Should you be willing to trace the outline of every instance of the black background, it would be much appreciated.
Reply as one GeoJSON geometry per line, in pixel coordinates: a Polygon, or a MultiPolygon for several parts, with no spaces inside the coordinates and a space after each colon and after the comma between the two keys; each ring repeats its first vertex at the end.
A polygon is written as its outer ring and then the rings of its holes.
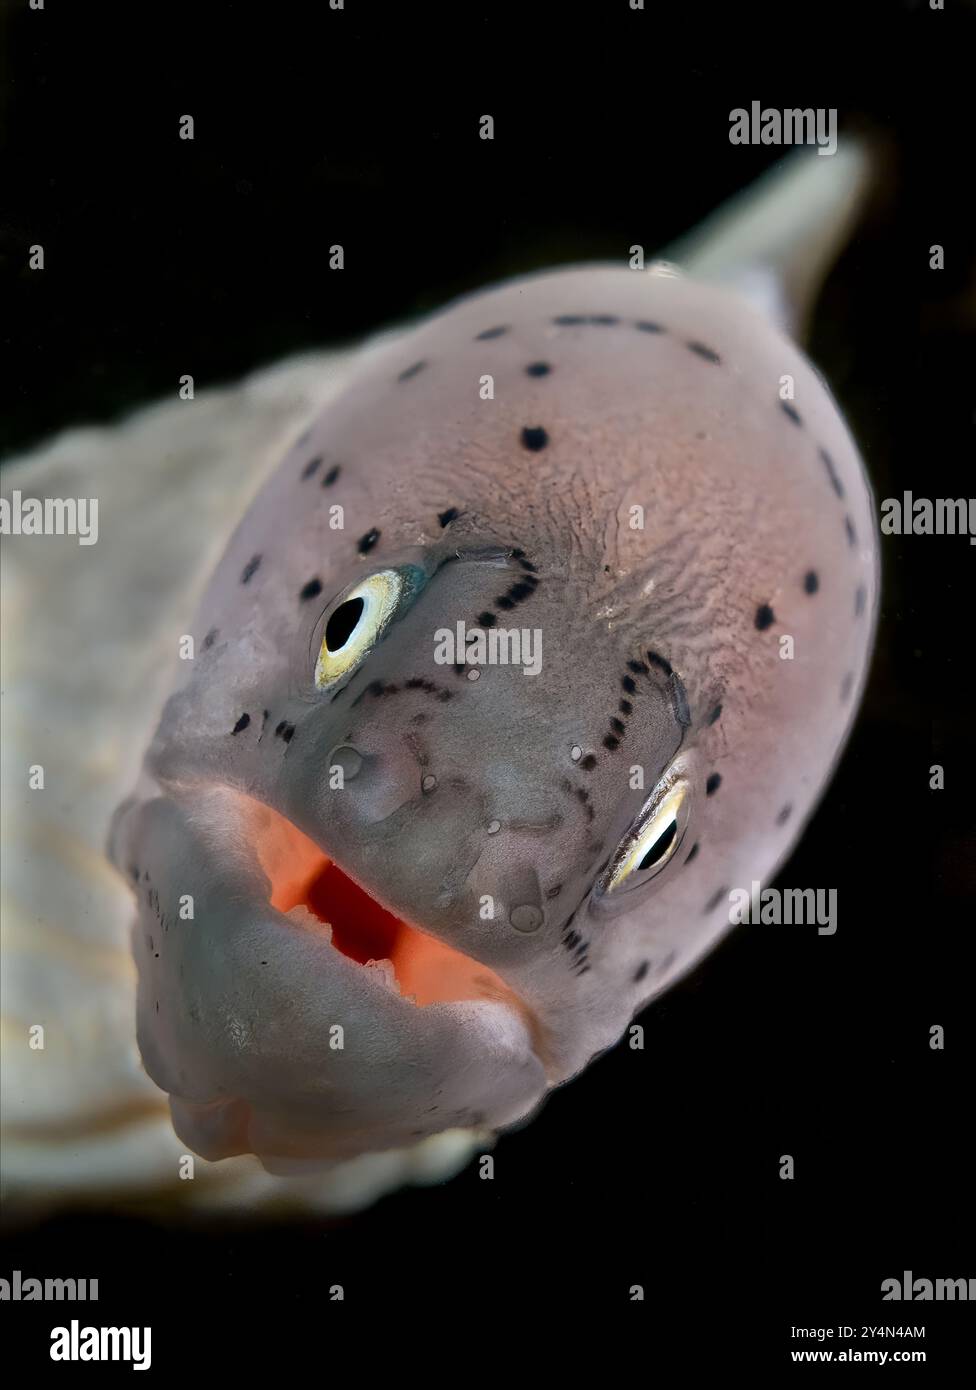
{"type": "MultiPolygon", "coordinates": [[[[971,494],[976,428],[976,237],[972,213],[974,13],[967,5],[795,5],[762,11],[628,9],[627,4],[463,8],[214,4],[48,4],[41,14],[10,5],[2,48],[3,451],[21,451],[69,424],[110,421],[194,374],[198,391],[303,348],[345,341],[510,274],[565,262],[623,257],[633,241],[656,251],[774,161],[776,150],[729,145],[728,112],[737,105],[838,106],[843,127],[875,136],[883,175],[863,224],[823,290],[809,345],[859,437],[877,496],[971,494]],[[47,248],[43,274],[25,268],[32,242],[47,248]],[[333,241],[347,249],[343,273],[326,269],[333,241]],[[946,270],[930,271],[928,247],[946,246],[946,270]],[[182,114],[195,116],[194,142],[176,138],[182,114]],[[495,141],[477,138],[482,113],[495,116],[495,141]]],[[[619,1046],[550,1098],[531,1124],[498,1140],[494,1182],[480,1181],[474,1164],[446,1186],[397,1193],[350,1221],[192,1226],[98,1212],[10,1232],[1,1272],[100,1277],[101,1299],[83,1319],[152,1325],[157,1373],[186,1366],[185,1339],[199,1331],[204,1363],[230,1367],[269,1349],[284,1371],[328,1368],[324,1355],[373,1324],[365,1365],[397,1310],[412,1313],[413,1335],[393,1342],[406,1367],[458,1369],[439,1353],[445,1317],[477,1327],[469,1362],[507,1371],[513,1335],[541,1351],[582,1347],[650,1369],[664,1354],[736,1368],[789,1367],[791,1325],[926,1325],[926,1341],[872,1343],[889,1351],[923,1347],[944,1372],[972,1329],[971,1305],[881,1303],[880,1280],[909,1269],[926,1278],[976,1277],[972,1232],[973,702],[969,669],[975,553],[963,536],[883,539],[883,614],[870,688],[841,769],[779,881],[839,889],[837,936],[787,928],[740,927],[697,971],[644,1014],[645,1051],[619,1046]],[[946,765],[946,791],[928,790],[931,763],[946,765]],[[929,1050],[929,1027],[945,1026],[946,1051],[929,1050]],[[795,1180],[777,1176],[782,1153],[795,1156],[795,1180]],[[346,1303],[328,1302],[330,1284],[345,1285],[346,1303]]],[[[71,1316],[20,1306],[6,1311],[7,1331],[29,1363],[47,1365],[48,1327],[71,1316]]]]}

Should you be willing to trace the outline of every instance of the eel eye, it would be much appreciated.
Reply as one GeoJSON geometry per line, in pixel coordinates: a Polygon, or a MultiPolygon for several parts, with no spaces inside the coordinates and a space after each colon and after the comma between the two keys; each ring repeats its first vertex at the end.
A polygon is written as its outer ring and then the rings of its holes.
{"type": "Polygon", "coordinates": [[[382,570],[369,576],[344,593],[334,605],[326,621],[324,633],[315,668],[315,686],[322,689],[351,673],[363,660],[385,631],[396,612],[406,584],[404,574],[394,570],[382,570]]]}
{"type": "Polygon", "coordinates": [[[689,782],[683,777],[664,778],[655,790],[645,810],[619,848],[600,887],[605,894],[644,884],[661,871],[673,856],[682,838],[688,819],[689,782]]]}

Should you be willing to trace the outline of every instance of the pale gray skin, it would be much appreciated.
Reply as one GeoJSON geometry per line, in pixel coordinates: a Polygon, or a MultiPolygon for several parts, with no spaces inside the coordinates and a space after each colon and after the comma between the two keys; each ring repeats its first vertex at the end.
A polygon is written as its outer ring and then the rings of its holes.
{"type": "Polygon", "coordinates": [[[772,879],[824,788],[852,720],[869,661],[877,600],[877,552],[871,498],[856,448],[827,389],[795,346],[736,295],[667,275],[588,267],[531,277],[462,301],[407,335],[354,382],[286,456],[241,523],[207,591],[194,630],[198,652],[167,705],[137,792],[117,813],[111,855],[138,883],[139,1042],[149,1075],[170,1094],[176,1132],[207,1158],[253,1150],[273,1172],[403,1143],[455,1125],[508,1125],[618,1039],[635,1013],[682,974],[729,929],[727,889],[772,879]],[[256,802],[275,808],[398,916],[489,966],[523,1002],[520,1010],[492,999],[418,1006],[388,990],[315,931],[275,911],[253,848],[256,802]],[[327,615],[339,595],[366,573],[408,563],[428,582],[338,693],[316,691],[312,674],[327,615]],[[600,896],[599,878],[656,783],[679,756],[695,788],[681,844],[664,870],[617,897],[600,896]],[[434,661],[434,631],[489,610],[501,624],[542,630],[542,673],[488,666],[475,682],[434,661]],[[359,750],[362,770],[332,791],[327,773],[337,747],[359,750]],[[506,613],[496,600],[529,572],[515,551],[534,567],[538,584],[506,613]],[[510,914],[535,906],[540,925],[520,931],[510,914]],[[604,746],[614,717],[625,724],[618,749],[604,746]],[[523,429],[546,431],[545,448],[527,449],[523,429]],[[784,375],[796,383],[789,414],[779,398],[784,375]],[[179,920],[181,894],[194,895],[194,921],[179,920]],[[345,508],[345,529],[329,529],[332,505],[345,508]],[[344,1049],[329,1046],[333,1024],[344,1026],[344,1049]],[[484,374],[494,377],[494,400],[478,394],[484,374]],[[478,915],[485,894],[494,897],[494,920],[478,915]],[[794,659],[780,659],[782,635],[793,637],[794,659]],[[630,527],[632,506],[644,507],[644,529],[630,527]],[[358,542],[374,529],[380,537],[365,555],[358,542]],[[635,764],[644,769],[643,791],[630,786],[635,764]]]}

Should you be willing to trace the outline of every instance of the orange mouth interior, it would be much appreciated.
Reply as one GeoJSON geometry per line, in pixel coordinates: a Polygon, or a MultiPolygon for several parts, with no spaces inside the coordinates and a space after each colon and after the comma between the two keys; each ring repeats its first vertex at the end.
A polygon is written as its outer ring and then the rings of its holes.
{"type": "Polygon", "coordinates": [[[483,964],[416,928],[385,908],[290,822],[267,806],[255,807],[253,840],[261,866],[271,883],[270,905],[284,914],[303,906],[321,923],[331,927],[331,944],[346,957],[364,966],[371,961],[391,961],[400,994],[421,1007],[432,1003],[465,1000],[493,1000],[525,1013],[520,1001],[496,974],[483,964]]]}

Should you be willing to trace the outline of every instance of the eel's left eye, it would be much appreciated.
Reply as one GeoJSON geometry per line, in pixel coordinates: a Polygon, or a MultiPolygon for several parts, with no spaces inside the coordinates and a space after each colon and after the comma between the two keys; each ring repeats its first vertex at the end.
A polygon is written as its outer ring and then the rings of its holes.
{"type": "Polygon", "coordinates": [[[328,616],[315,670],[315,685],[320,689],[327,687],[356,668],[383,634],[395,614],[405,586],[404,574],[394,570],[383,570],[370,575],[343,594],[328,616]]]}
{"type": "Polygon", "coordinates": [[[675,853],[687,823],[687,805],[690,785],[682,776],[662,785],[651,798],[646,811],[622,843],[609,868],[600,890],[607,894],[644,883],[661,871],[675,853]]]}

